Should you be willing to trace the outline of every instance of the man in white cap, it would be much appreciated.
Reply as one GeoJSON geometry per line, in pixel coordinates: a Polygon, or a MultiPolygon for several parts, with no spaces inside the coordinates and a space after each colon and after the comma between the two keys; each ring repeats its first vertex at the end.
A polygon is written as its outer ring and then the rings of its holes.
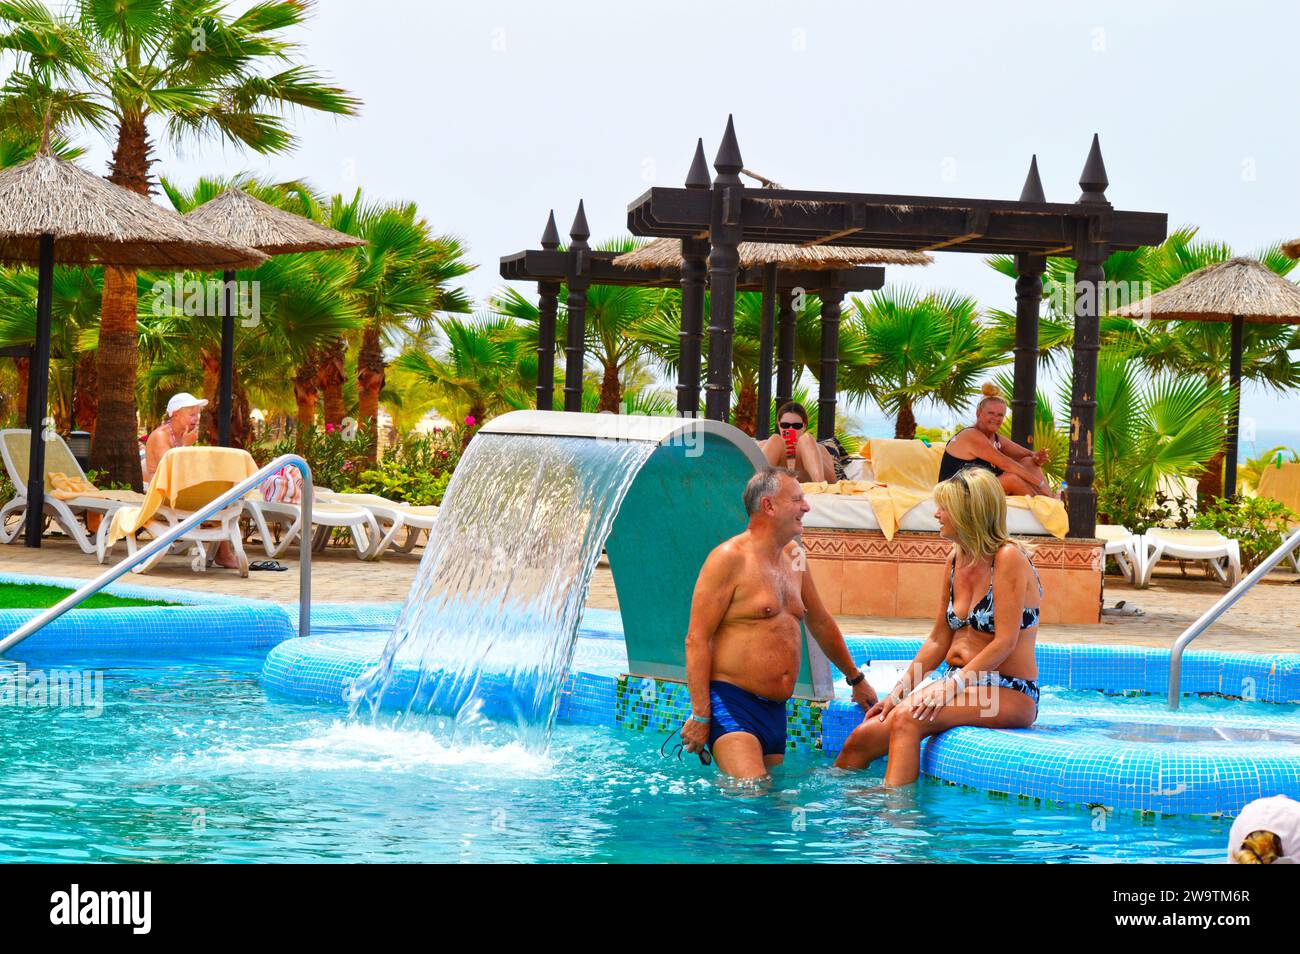
{"type": "MultiPolygon", "coordinates": [[[[164,454],[172,448],[195,445],[198,438],[198,428],[201,410],[210,403],[185,391],[175,395],[168,401],[166,409],[167,417],[146,439],[143,477],[146,484],[151,480],[164,454]]],[[[215,565],[226,568],[238,568],[238,562],[229,543],[224,541],[219,546],[214,559],[215,565]]]]}

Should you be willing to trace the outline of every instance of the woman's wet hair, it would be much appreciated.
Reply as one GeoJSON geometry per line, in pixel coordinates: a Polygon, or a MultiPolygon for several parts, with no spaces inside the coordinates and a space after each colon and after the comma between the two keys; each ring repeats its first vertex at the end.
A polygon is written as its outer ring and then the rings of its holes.
{"type": "Polygon", "coordinates": [[[1007,528],[1007,511],[1006,494],[997,476],[984,467],[965,467],[950,478],[937,484],[934,490],[934,500],[948,513],[955,531],[957,548],[968,561],[991,557],[1009,542],[1025,550],[1010,537],[1007,528]]]}
{"type": "Polygon", "coordinates": [[[995,383],[990,381],[984,383],[981,387],[981,392],[983,396],[977,405],[976,410],[977,415],[982,412],[986,405],[993,402],[999,403],[1006,407],[1008,403],[1000,387],[995,383]]]}
{"type": "Polygon", "coordinates": [[[777,412],[776,421],[779,422],[783,416],[789,413],[794,413],[800,417],[806,428],[809,423],[809,417],[807,412],[803,405],[794,401],[787,401],[780,406],[777,412]]]}
{"type": "Polygon", "coordinates": [[[1271,864],[1282,855],[1282,846],[1280,837],[1273,832],[1265,830],[1256,830],[1245,836],[1240,846],[1233,854],[1232,859],[1237,864],[1271,864]]]}

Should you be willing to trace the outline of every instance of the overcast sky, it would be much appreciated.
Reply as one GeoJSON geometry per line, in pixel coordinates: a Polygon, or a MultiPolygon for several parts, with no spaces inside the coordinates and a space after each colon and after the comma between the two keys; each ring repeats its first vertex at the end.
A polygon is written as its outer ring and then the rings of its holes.
{"type": "MultiPolygon", "coordinates": [[[[359,119],[304,116],[296,124],[302,143],[295,154],[264,160],[210,143],[177,153],[159,146],[161,170],[178,180],[242,170],[278,178],[303,177],[327,193],[362,187],[370,198],[414,199],[435,228],[461,236],[479,267],[465,284],[480,301],[498,287],[498,256],[536,245],[550,208],[565,234],[581,196],[596,240],[625,232],[626,205],[651,184],[680,185],[699,135],[711,160],[730,111],[747,166],[790,187],[981,197],[1018,197],[1031,154],[1037,153],[1048,200],[1073,202],[1091,135],[1099,132],[1116,208],[1168,212],[1171,227],[1187,223],[1243,252],[1300,235],[1300,131],[1290,99],[1298,13],[1278,3],[990,3],[677,2],[421,2],[417,0],[323,0],[303,36],[307,60],[365,101],[359,119]]],[[[1013,307],[1013,285],[971,255],[942,253],[928,270],[890,268],[889,280],[960,290],[991,306],[1013,307]]],[[[1263,428],[1287,428],[1300,410],[1300,400],[1247,392],[1244,411],[1263,428]]],[[[103,172],[108,151],[98,144],[87,161],[103,172]]]]}

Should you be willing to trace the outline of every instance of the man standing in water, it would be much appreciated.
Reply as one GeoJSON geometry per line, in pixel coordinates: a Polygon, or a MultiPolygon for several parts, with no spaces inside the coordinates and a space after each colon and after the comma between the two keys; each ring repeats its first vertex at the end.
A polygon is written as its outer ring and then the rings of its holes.
{"type": "Polygon", "coordinates": [[[802,516],[810,510],[799,483],[787,471],[767,466],[750,480],[742,496],[750,523],[745,531],[715,547],[703,565],[695,588],[686,643],[686,666],[692,713],[680,731],[687,751],[698,752],[708,745],[722,773],[739,778],[758,778],[783,761],[786,739],[786,706],[798,677],[801,654],[801,619],[828,658],[846,677],[856,703],[865,710],[876,703],[876,695],[851,657],[837,624],[822,602],[810,573],[803,569],[802,547],[796,540],[802,532],[802,516]]]}

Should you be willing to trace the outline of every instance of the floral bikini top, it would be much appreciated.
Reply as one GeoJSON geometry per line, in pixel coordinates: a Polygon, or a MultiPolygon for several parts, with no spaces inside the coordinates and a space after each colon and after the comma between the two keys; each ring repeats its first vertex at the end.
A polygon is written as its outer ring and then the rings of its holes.
{"type": "MultiPolygon", "coordinates": [[[[988,590],[982,599],[972,607],[967,618],[958,617],[954,610],[955,559],[950,576],[950,595],[946,616],[950,630],[956,632],[968,626],[979,632],[990,634],[995,633],[994,612],[993,566],[990,567],[990,580],[988,590]]],[[[1023,608],[1020,626],[1021,631],[1037,626],[1041,607],[1023,608]]],[[[1038,584],[1040,599],[1043,594],[1043,587],[1031,560],[1030,565],[1038,584]]]]}

